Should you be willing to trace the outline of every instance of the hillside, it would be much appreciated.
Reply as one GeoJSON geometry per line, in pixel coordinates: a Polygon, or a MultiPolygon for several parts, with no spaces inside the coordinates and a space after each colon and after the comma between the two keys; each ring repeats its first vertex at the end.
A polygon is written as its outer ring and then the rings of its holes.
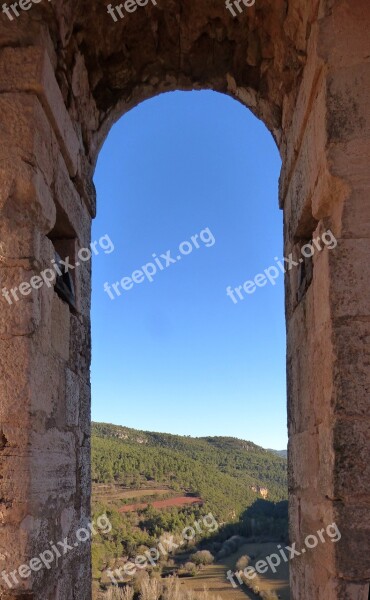
{"type": "Polygon", "coordinates": [[[283,458],[287,459],[287,451],[286,449],[282,450],[278,450],[268,449],[268,451],[273,453],[283,458]]]}
{"type": "Polygon", "coordinates": [[[204,501],[224,522],[240,515],[259,495],[259,490],[267,488],[269,500],[279,501],[287,498],[287,467],[286,460],[248,441],[225,437],[215,437],[195,438],[162,433],[141,431],[114,425],[99,423],[92,423],[92,474],[93,482],[103,484],[111,483],[120,484],[126,488],[146,488],[154,482],[161,487],[165,486],[174,492],[193,494],[201,497],[204,501]]]}
{"type": "MultiPolygon", "coordinates": [[[[141,431],[109,424],[92,423],[92,470],[93,492],[92,512],[95,519],[105,512],[113,525],[110,535],[98,535],[94,537],[92,550],[93,576],[97,592],[109,586],[106,570],[108,566],[116,566],[145,549],[156,546],[160,538],[170,534],[179,535],[183,529],[211,512],[221,528],[212,534],[212,541],[220,545],[232,536],[239,534],[281,539],[287,530],[286,502],[280,502],[287,498],[287,460],[248,441],[225,437],[194,438],[169,434],[141,431]]],[[[202,544],[207,535],[204,531],[197,543],[202,544]]]]}

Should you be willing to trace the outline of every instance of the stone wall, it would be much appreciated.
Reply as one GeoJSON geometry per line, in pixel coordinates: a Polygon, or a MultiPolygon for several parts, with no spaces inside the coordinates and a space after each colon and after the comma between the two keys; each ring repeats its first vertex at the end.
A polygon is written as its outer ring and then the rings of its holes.
{"type": "MultiPolygon", "coordinates": [[[[78,249],[89,245],[91,219],[96,212],[92,176],[98,152],[113,122],[137,103],[165,90],[209,88],[232,95],[263,120],[278,144],[283,161],[279,199],[284,212],[285,255],[297,253],[304,242],[330,228],[338,240],[337,248],[313,256],[312,275],[301,290],[294,269],[286,279],[290,515],[291,537],[299,549],[305,537],[335,520],[343,535],[340,544],[326,543],[292,562],[292,598],[296,600],[367,600],[370,580],[369,401],[369,325],[370,149],[370,6],[367,0],[259,0],[235,20],[221,3],[209,0],[159,1],[116,23],[109,17],[102,0],[43,0],[11,21],[2,13],[0,17],[0,242],[0,285],[9,289],[49,268],[56,248],[75,262],[78,249]]],[[[0,560],[7,573],[49,548],[49,542],[75,538],[75,531],[89,519],[90,481],[90,264],[86,263],[73,273],[77,305],[72,309],[47,285],[11,304],[1,295],[0,351],[0,560]]],[[[0,592],[1,599],[86,600],[90,598],[89,544],[85,543],[62,557],[50,570],[45,569],[0,592]]]]}

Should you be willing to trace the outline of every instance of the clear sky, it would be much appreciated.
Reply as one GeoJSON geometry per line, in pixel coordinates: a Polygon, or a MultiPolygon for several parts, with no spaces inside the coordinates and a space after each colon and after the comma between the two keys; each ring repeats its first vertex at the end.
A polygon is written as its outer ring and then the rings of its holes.
{"type": "MultiPolygon", "coordinates": [[[[102,251],[93,259],[93,308],[92,419],[141,429],[197,436],[212,435],[240,437],[270,448],[283,449],[286,445],[285,336],[282,274],[274,286],[269,283],[236,304],[226,294],[226,288],[239,286],[276,262],[273,257],[282,257],[282,214],[278,207],[278,184],[280,158],[271,134],[246,108],[229,97],[209,91],[165,93],[141,104],[123,117],[112,129],[101,151],[95,175],[99,212],[93,227],[93,241],[107,234],[114,244],[115,250],[107,255],[102,251]],[[102,286],[118,282],[151,261],[158,270],[151,283],[147,278],[139,284],[125,279],[125,290],[118,286],[120,297],[110,288],[112,299],[102,286]],[[173,263],[166,267],[165,253],[169,250],[173,263]],[[193,243],[190,238],[208,228],[206,232],[193,243]]],[[[145,276],[136,274],[138,282],[145,276]]]]}

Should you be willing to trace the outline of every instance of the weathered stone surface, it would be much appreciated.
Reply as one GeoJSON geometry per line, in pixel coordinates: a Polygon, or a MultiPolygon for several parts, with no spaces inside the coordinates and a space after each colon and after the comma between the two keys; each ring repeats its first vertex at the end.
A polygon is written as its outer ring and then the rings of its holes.
{"type": "Polygon", "coordinates": [[[335,469],[335,496],[344,499],[348,496],[352,499],[356,497],[365,498],[369,496],[370,492],[370,423],[368,419],[361,419],[340,417],[336,419],[334,431],[335,469]],[[351,488],[348,487],[348,479],[351,483],[351,488]]]}
{"type": "Polygon", "coordinates": [[[51,321],[52,319],[52,326],[51,337],[53,350],[64,360],[68,360],[69,356],[70,328],[70,313],[68,305],[55,295],[54,294],[51,321]]]}
{"type": "Polygon", "coordinates": [[[340,581],[338,584],[337,592],[337,596],[339,600],[368,600],[370,591],[369,584],[367,583],[355,583],[340,581]]]}
{"type": "Polygon", "coordinates": [[[370,516],[367,502],[356,501],[356,490],[354,485],[354,498],[346,505],[340,502],[335,505],[335,521],[338,525],[341,535],[341,539],[339,543],[335,544],[335,549],[339,573],[344,579],[356,581],[370,580],[370,555],[366,552],[359,553],[359,549],[366,548],[370,533],[370,516]]]}
{"type": "Polygon", "coordinates": [[[66,399],[66,424],[69,426],[77,426],[79,422],[79,406],[80,402],[79,383],[79,379],[77,375],[67,368],[66,371],[66,385],[65,389],[66,399]]]}
{"type": "Polygon", "coordinates": [[[32,482],[31,501],[34,507],[39,507],[40,512],[39,516],[43,516],[43,505],[48,505],[50,510],[53,506],[59,506],[70,500],[76,493],[76,446],[74,434],[51,428],[44,433],[35,433],[31,434],[32,442],[32,455],[30,460],[32,471],[32,482]]]}
{"type": "Polygon", "coordinates": [[[335,344],[337,351],[335,365],[334,383],[336,388],[336,400],[335,409],[337,413],[352,417],[367,418],[369,413],[370,365],[370,321],[358,319],[348,319],[337,322],[335,329],[335,344]]]}
{"type": "Polygon", "coordinates": [[[336,232],[341,236],[341,231],[345,232],[345,237],[352,239],[370,237],[370,205],[368,201],[369,188],[368,179],[368,167],[370,160],[370,150],[368,140],[364,139],[356,139],[348,142],[336,143],[330,147],[329,159],[336,178],[345,178],[351,182],[342,193],[337,195],[336,202],[333,208],[333,217],[336,232]]]}
{"type": "Polygon", "coordinates": [[[45,48],[33,48],[4,48],[0,54],[0,93],[23,91],[36,93],[48,114],[56,135],[60,142],[62,151],[71,176],[75,176],[77,172],[78,156],[80,144],[65,106],[61,92],[56,80],[53,68],[45,48]]]}
{"type": "MultiPolygon", "coordinates": [[[[370,504],[368,463],[369,361],[370,115],[369,100],[370,12],[368,0],[261,0],[234,19],[222,2],[195,0],[150,3],[128,18],[113,22],[101,0],[57,0],[37,3],[12,21],[0,14],[0,275],[1,287],[16,286],[49,266],[54,255],[53,240],[61,236],[74,251],[90,243],[91,216],[95,214],[95,192],[92,177],[99,150],[114,121],[140,102],[162,92],[178,89],[213,89],[238,99],[264,121],[278,144],[283,162],[279,200],[284,209],[284,249],[298,259],[301,245],[331,227],[339,246],[314,255],[312,280],[301,294],[297,268],[286,274],[290,516],[291,539],[301,544],[305,537],[337,519],[344,538],[335,545],[329,543],[299,557],[291,564],[292,600],[367,600],[370,550],[367,510],[370,504]]],[[[0,295],[0,468],[0,553],[5,555],[3,567],[10,570],[46,548],[50,540],[73,534],[88,516],[90,493],[90,319],[91,264],[87,263],[75,270],[76,309],[71,309],[47,285],[11,305],[0,295]]],[[[84,544],[51,569],[40,572],[11,591],[0,592],[1,600],[90,600],[89,544],[84,544]]]]}
{"type": "Polygon", "coordinates": [[[332,308],[333,315],[336,319],[352,317],[357,319],[361,318],[368,319],[370,316],[370,305],[367,290],[370,280],[369,241],[366,237],[365,239],[342,239],[338,241],[338,245],[334,252],[329,253],[332,294],[333,295],[332,308]]]}

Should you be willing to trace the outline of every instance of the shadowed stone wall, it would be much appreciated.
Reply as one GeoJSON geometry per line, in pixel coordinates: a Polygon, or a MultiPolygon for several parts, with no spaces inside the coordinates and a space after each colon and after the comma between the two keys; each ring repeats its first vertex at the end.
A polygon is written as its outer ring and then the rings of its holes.
{"type": "MultiPolygon", "coordinates": [[[[56,247],[75,263],[78,250],[89,245],[91,220],[96,211],[92,177],[98,152],[113,122],[139,102],[159,93],[177,89],[212,89],[234,96],[264,121],[278,144],[283,162],[279,195],[284,214],[285,255],[298,253],[303,244],[330,227],[338,240],[337,249],[314,255],[312,276],[301,289],[303,274],[293,269],[286,278],[290,517],[291,539],[301,549],[304,537],[335,521],[343,534],[340,544],[325,543],[293,561],[291,577],[293,600],[368,600],[370,573],[369,349],[370,157],[370,6],[367,0],[261,0],[234,19],[220,0],[157,1],[115,23],[107,13],[104,0],[42,0],[10,21],[4,13],[0,17],[0,266],[1,288],[13,288],[49,267],[56,247]]],[[[75,538],[75,531],[88,522],[90,505],[90,265],[87,261],[73,272],[77,306],[72,309],[47,285],[12,303],[0,296],[0,567],[8,573],[50,547],[49,542],[75,538]]],[[[86,542],[62,556],[50,570],[44,569],[0,592],[3,600],[89,600],[91,593],[89,546],[86,542]]]]}

